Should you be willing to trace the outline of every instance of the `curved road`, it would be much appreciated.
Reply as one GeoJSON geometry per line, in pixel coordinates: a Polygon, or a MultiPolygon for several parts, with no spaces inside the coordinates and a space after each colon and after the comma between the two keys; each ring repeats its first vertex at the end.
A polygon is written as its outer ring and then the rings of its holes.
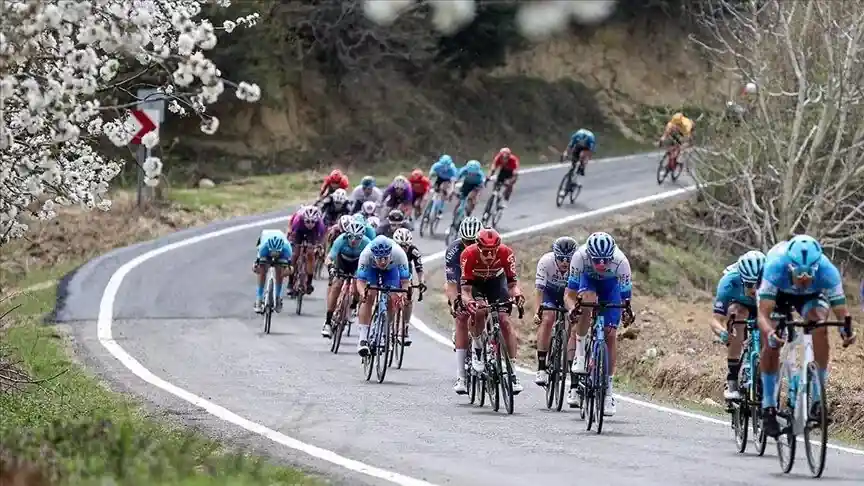
{"type": "MultiPolygon", "coordinates": [[[[351,336],[336,357],[319,334],[324,315],[324,282],[317,281],[315,293],[304,302],[304,316],[293,315],[293,302],[286,300],[286,311],[274,318],[273,335],[263,336],[260,317],[251,312],[253,243],[263,226],[255,222],[288,215],[285,211],[181,232],[159,240],[118,250],[91,261],[63,281],[56,318],[72,324],[82,356],[116,388],[135,393],[163,413],[200,427],[220,439],[234,441],[274,457],[318,471],[343,484],[461,485],[486,484],[502,485],[588,482],[612,485],[770,485],[788,484],[779,470],[772,442],[764,458],[736,455],[729,427],[717,421],[624,398],[600,436],[585,431],[584,423],[573,411],[550,412],[545,409],[543,391],[524,375],[525,391],[517,397],[514,416],[468,405],[467,398],[452,393],[455,363],[448,337],[432,339],[415,328],[403,370],[390,370],[384,383],[365,382],[351,336]],[[223,229],[218,237],[200,236],[223,229]],[[248,222],[244,230],[227,229],[248,222]],[[181,242],[197,236],[195,245],[181,242]]],[[[546,168],[524,174],[501,224],[503,232],[603,208],[675,189],[674,185],[657,186],[654,177],[657,155],[640,155],[592,163],[577,204],[556,209],[552,197],[565,168],[546,168]]],[[[823,483],[858,483],[864,478],[864,456],[861,451],[830,449],[823,483]]],[[[442,240],[417,239],[426,256],[443,250],[442,240]]],[[[801,447],[793,475],[809,474],[801,447]]],[[[417,316],[434,328],[435,320],[418,308],[417,316]]],[[[284,227],[282,220],[265,227],[284,227]]]]}

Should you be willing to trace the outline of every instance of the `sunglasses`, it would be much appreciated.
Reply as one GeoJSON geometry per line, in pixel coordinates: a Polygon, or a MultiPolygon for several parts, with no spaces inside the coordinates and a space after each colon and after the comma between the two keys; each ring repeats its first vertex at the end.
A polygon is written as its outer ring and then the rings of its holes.
{"type": "Polygon", "coordinates": [[[347,235],[347,240],[351,243],[355,243],[361,240],[362,238],[362,236],[354,235],[347,235]]]}
{"type": "Polygon", "coordinates": [[[571,257],[563,256],[555,256],[555,261],[559,263],[563,263],[568,262],[571,260],[571,257]]]}
{"type": "Polygon", "coordinates": [[[817,271],[819,267],[818,264],[814,264],[808,267],[804,268],[797,268],[791,264],[787,267],[796,279],[803,279],[805,278],[810,279],[814,278],[817,271]]]}
{"type": "Polygon", "coordinates": [[[750,290],[754,289],[758,286],[758,282],[743,282],[743,287],[748,290],[750,290]]]}
{"type": "Polygon", "coordinates": [[[595,258],[591,258],[593,264],[598,265],[604,264],[603,265],[610,263],[612,260],[612,258],[595,258]]]}
{"type": "Polygon", "coordinates": [[[390,259],[389,255],[386,257],[374,257],[374,259],[375,263],[379,265],[389,263],[390,259]]]}

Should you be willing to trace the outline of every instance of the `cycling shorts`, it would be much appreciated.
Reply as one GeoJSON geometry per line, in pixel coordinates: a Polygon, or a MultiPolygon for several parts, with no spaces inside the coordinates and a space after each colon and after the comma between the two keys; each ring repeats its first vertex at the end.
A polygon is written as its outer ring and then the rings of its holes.
{"type": "Polygon", "coordinates": [[[343,254],[338,254],[335,263],[335,268],[339,271],[343,273],[351,275],[355,275],[357,271],[359,262],[359,258],[351,260],[351,259],[346,258],[343,254]]]}
{"type": "Polygon", "coordinates": [[[444,183],[448,183],[452,180],[439,177],[437,177],[434,183],[434,187],[433,191],[438,192],[441,190],[441,185],[444,183]]]}
{"type": "Polygon", "coordinates": [[[573,149],[571,153],[571,163],[576,163],[580,161],[580,156],[583,151],[590,151],[588,147],[580,145],[576,145],[573,149]]]}
{"type": "Polygon", "coordinates": [[[290,259],[287,253],[284,249],[281,254],[274,258],[272,257],[260,258],[259,256],[255,261],[256,265],[261,265],[274,266],[287,267],[290,263],[290,259]]]}
{"type": "MultiPolygon", "coordinates": [[[[302,243],[308,243],[314,245],[319,243],[320,238],[319,238],[316,230],[309,230],[304,227],[304,228],[294,232],[292,235],[294,240],[293,244],[298,245],[302,243]]],[[[299,254],[299,247],[298,252],[299,254]]]]}
{"type": "Polygon", "coordinates": [[[812,310],[816,308],[823,308],[827,309],[831,306],[821,293],[804,294],[804,295],[789,294],[778,291],[775,301],[775,312],[789,316],[793,308],[803,319],[812,310]]]}
{"type": "Polygon", "coordinates": [[[737,301],[733,299],[730,303],[730,307],[733,304],[745,308],[748,312],[748,319],[756,319],[758,315],[758,310],[756,306],[737,301]]]}
{"type": "Polygon", "coordinates": [[[394,265],[386,269],[379,269],[373,265],[369,265],[357,270],[356,277],[359,280],[364,281],[371,285],[399,288],[401,285],[400,273],[398,267],[394,265]]]}
{"type": "Polygon", "coordinates": [[[566,287],[548,286],[542,290],[542,305],[546,306],[563,307],[564,303],[564,295],[566,287]]]}
{"type": "MultiPolygon", "coordinates": [[[[619,284],[617,279],[600,279],[592,278],[588,273],[583,273],[580,278],[578,289],[579,293],[590,291],[596,293],[598,301],[602,303],[615,304],[619,304],[622,302],[619,284]]],[[[603,318],[605,326],[617,329],[620,323],[622,313],[622,309],[618,308],[605,308],[598,314],[603,318]]]]}
{"type": "Polygon", "coordinates": [[[467,198],[473,190],[480,188],[483,184],[476,183],[463,182],[460,192],[460,197],[463,199],[467,198]]]}
{"type": "Polygon", "coordinates": [[[506,301],[510,298],[508,289],[507,280],[503,274],[497,277],[490,279],[476,279],[472,284],[472,296],[476,299],[481,298],[485,299],[488,303],[494,303],[506,301]]]}
{"type": "Polygon", "coordinates": [[[514,171],[506,168],[502,168],[498,174],[496,182],[501,183],[505,182],[513,177],[514,177],[514,171]]]}
{"type": "Polygon", "coordinates": [[[401,195],[397,195],[394,193],[389,197],[387,204],[387,208],[392,209],[400,205],[412,202],[407,199],[407,195],[405,192],[401,195]]]}

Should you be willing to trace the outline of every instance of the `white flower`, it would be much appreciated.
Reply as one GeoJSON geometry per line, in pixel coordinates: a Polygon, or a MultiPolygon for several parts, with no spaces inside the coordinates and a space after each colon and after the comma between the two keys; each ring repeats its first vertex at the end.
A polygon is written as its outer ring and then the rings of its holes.
{"type": "Polygon", "coordinates": [[[145,185],[149,187],[155,187],[159,185],[159,179],[158,177],[148,178],[150,177],[145,177],[144,182],[145,185]]]}
{"type": "Polygon", "coordinates": [[[152,157],[147,157],[142,165],[142,169],[147,177],[155,177],[161,174],[161,172],[163,165],[161,161],[158,157],[154,157],[150,156],[152,157]]]}
{"type": "Polygon", "coordinates": [[[237,24],[234,22],[230,20],[225,20],[223,23],[223,28],[225,32],[230,33],[236,28],[237,24]]]}
{"type": "Polygon", "coordinates": [[[261,93],[260,87],[256,84],[252,84],[244,82],[240,82],[237,89],[236,94],[238,99],[252,103],[256,102],[260,99],[261,93]]]}
{"type": "Polygon", "coordinates": [[[202,132],[208,135],[212,135],[218,130],[219,124],[219,119],[214,116],[202,120],[200,127],[202,132]]]}
{"type": "Polygon", "coordinates": [[[148,148],[152,148],[156,146],[159,142],[159,137],[157,131],[153,130],[141,137],[141,142],[144,146],[148,148]]]}

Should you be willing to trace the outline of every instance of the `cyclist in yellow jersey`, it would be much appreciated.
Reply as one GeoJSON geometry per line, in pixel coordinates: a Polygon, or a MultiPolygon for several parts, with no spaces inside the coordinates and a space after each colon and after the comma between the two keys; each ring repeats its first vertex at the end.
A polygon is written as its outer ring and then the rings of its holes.
{"type": "Polygon", "coordinates": [[[670,163],[674,166],[677,162],[678,157],[682,148],[690,145],[692,135],[695,123],[681,112],[677,112],[672,117],[665,127],[663,134],[657,144],[661,148],[670,137],[674,143],[669,150],[670,163]]]}

